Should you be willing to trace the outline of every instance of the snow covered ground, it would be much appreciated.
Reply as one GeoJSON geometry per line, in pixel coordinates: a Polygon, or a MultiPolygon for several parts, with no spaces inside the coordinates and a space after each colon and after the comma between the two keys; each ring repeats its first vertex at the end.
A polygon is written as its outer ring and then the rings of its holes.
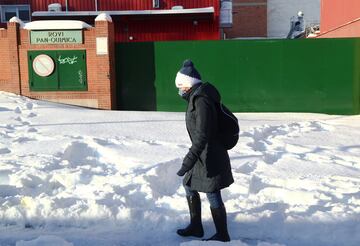
{"type": "MultiPolygon", "coordinates": [[[[223,245],[217,242],[203,242],[193,238],[182,238],[176,235],[176,229],[188,224],[188,211],[180,178],[175,175],[190,145],[184,122],[184,113],[99,111],[33,100],[0,91],[0,245],[34,246],[41,245],[95,245],[179,245],[184,246],[223,245]]],[[[241,126],[241,135],[238,145],[230,152],[235,182],[231,187],[222,191],[228,212],[229,230],[233,241],[225,245],[290,246],[329,246],[336,245],[359,246],[360,240],[360,116],[341,116],[314,114],[277,114],[246,113],[237,115],[241,126]]],[[[205,236],[211,236],[215,231],[206,199],[202,193],[205,236]]]]}

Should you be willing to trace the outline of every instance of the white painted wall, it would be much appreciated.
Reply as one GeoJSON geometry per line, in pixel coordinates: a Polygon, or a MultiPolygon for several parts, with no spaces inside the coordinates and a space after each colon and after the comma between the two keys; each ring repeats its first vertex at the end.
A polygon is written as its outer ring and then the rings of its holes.
{"type": "Polygon", "coordinates": [[[286,37],[290,29],[290,21],[291,17],[297,15],[298,11],[302,11],[304,13],[305,25],[312,23],[320,23],[320,4],[321,0],[268,0],[268,37],[274,38],[277,37],[282,38],[286,37]]]}

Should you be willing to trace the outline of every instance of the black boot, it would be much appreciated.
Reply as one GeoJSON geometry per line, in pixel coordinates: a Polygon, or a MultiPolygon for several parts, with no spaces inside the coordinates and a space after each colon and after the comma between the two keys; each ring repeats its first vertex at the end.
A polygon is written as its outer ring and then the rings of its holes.
{"type": "Polygon", "coordinates": [[[204,241],[210,241],[210,240],[226,242],[230,241],[230,237],[228,233],[227,226],[227,219],[226,210],[224,206],[223,206],[219,208],[210,208],[213,219],[216,229],[216,234],[209,238],[204,241]]]}
{"type": "Polygon", "coordinates": [[[201,203],[199,194],[192,196],[187,196],[187,198],[190,214],[190,223],[186,228],[177,230],[177,234],[184,237],[190,236],[199,237],[203,237],[204,234],[201,219],[201,203]]]}

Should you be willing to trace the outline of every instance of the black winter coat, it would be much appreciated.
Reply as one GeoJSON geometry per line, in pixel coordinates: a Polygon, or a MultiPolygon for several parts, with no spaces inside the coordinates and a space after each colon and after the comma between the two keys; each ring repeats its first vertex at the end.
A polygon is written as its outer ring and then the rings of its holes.
{"type": "Polygon", "coordinates": [[[216,88],[209,83],[204,83],[199,85],[195,85],[192,89],[188,103],[186,115],[186,127],[192,143],[192,145],[184,159],[182,168],[188,170],[184,178],[183,183],[188,186],[193,190],[207,193],[217,191],[229,186],[234,182],[231,170],[230,161],[227,151],[221,143],[218,137],[217,108],[220,102],[220,95],[216,88]]]}

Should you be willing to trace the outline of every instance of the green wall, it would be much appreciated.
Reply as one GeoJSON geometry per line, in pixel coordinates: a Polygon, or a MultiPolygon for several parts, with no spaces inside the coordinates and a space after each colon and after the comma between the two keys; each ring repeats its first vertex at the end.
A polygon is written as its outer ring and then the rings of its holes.
{"type": "Polygon", "coordinates": [[[192,59],[203,79],[212,83],[219,89],[224,103],[235,112],[312,112],[336,114],[360,114],[360,39],[303,39],[299,40],[248,40],[202,41],[159,42],[149,43],[123,43],[117,44],[116,53],[118,96],[119,109],[130,110],[184,111],[186,106],[184,101],[179,98],[174,82],[176,74],[185,59],[192,59]]]}

